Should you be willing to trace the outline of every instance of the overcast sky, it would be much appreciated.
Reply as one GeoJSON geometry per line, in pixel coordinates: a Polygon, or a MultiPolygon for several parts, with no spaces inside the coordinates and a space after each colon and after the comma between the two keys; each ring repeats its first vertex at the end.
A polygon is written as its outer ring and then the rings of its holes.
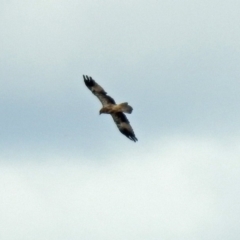
{"type": "Polygon", "coordinates": [[[223,1],[211,0],[146,1],[138,0],[92,0],[88,1],[38,0],[0,1],[0,136],[0,238],[6,240],[131,240],[216,240],[223,239],[234,240],[239,238],[240,166],[240,113],[239,109],[240,69],[240,2],[236,0],[223,1]],[[91,75],[118,103],[127,101],[135,109],[128,117],[139,141],[135,144],[119,132],[110,116],[104,115],[99,116],[100,101],[84,86],[82,74],[91,75]]]}

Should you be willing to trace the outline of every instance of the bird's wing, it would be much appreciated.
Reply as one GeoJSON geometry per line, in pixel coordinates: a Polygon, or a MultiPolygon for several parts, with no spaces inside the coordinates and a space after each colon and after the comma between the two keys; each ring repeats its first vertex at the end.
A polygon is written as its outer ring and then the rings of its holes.
{"type": "Polygon", "coordinates": [[[86,85],[92,92],[101,102],[103,106],[105,106],[109,104],[115,104],[115,102],[113,98],[107,95],[107,92],[98,84],[91,78],[93,77],[84,76],[83,74],[84,81],[86,85]]]}
{"type": "Polygon", "coordinates": [[[133,130],[130,124],[130,123],[125,115],[122,112],[112,113],[111,115],[119,130],[119,131],[131,140],[135,142],[138,140],[135,135],[133,130]]]}

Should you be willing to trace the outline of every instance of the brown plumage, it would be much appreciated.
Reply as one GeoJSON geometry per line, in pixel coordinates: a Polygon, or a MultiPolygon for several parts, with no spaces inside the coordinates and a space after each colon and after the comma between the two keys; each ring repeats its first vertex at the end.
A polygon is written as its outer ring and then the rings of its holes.
{"type": "Polygon", "coordinates": [[[113,98],[107,95],[107,94],[103,88],[94,81],[91,77],[85,76],[83,74],[84,81],[86,85],[98,99],[99,99],[103,106],[98,113],[103,114],[101,113],[109,114],[111,115],[120,132],[130,139],[131,140],[135,142],[138,140],[135,136],[134,132],[125,114],[123,113],[127,113],[131,114],[133,108],[126,102],[120,104],[116,104],[113,98]]]}

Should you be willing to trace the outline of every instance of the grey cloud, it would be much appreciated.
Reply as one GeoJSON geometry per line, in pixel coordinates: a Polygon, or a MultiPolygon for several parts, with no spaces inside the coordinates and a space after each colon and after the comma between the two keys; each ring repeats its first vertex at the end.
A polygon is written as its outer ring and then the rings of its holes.
{"type": "Polygon", "coordinates": [[[136,239],[215,239],[224,238],[235,240],[239,235],[238,225],[239,148],[239,56],[239,1],[222,2],[216,1],[147,1],[106,1],[100,5],[100,1],[5,1],[0,3],[0,54],[1,58],[0,73],[0,153],[0,191],[2,197],[0,201],[0,236],[6,240],[25,239],[136,239]],[[135,145],[120,134],[109,116],[98,116],[100,104],[83,84],[82,74],[91,75],[118,102],[127,101],[135,108],[129,119],[139,140],[135,145]]]}

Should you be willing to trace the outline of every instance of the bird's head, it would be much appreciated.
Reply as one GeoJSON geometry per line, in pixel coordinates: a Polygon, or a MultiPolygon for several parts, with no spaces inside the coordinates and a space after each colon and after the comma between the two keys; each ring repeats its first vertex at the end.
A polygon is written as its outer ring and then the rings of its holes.
{"type": "Polygon", "coordinates": [[[100,116],[103,112],[104,113],[103,107],[102,109],[100,109],[99,114],[100,116]]]}
{"type": "Polygon", "coordinates": [[[99,115],[103,113],[107,113],[107,109],[104,107],[102,107],[99,112],[99,115]]]}

